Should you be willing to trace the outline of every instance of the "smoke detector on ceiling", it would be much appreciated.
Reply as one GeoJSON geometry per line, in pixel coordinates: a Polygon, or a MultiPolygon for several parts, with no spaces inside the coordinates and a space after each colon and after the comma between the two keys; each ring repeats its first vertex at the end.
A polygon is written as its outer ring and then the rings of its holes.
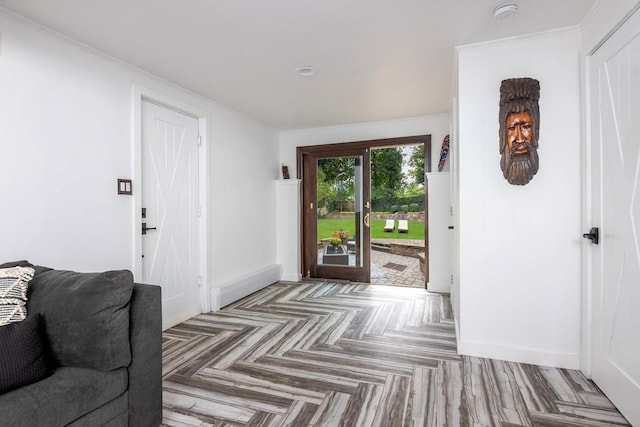
{"type": "Polygon", "coordinates": [[[299,76],[306,77],[312,77],[316,75],[317,71],[314,67],[310,66],[301,66],[296,68],[296,71],[299,76]]]}
{"type": "Polygon", "coordinates": [[[518,5],[514,2],[507,2],[499,5],[495,8],[493,13],[495,18],[501,20],[506,18],[516,13],[518,9],[518,5]]]}

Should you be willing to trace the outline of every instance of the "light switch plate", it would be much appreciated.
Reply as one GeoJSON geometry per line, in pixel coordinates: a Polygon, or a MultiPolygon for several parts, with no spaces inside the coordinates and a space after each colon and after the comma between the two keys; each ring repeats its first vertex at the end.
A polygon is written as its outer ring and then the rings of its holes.
{"type": "Polygon", "coordinates": [[[128,195],[132,195],[132,180],[128,179],[118,179],[118,194],[128,195]]]}

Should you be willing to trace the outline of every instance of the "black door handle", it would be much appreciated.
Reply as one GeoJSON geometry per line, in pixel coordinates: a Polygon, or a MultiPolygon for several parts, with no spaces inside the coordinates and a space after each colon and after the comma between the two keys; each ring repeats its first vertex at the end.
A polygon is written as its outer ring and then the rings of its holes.
{"type": "Polygon", "coordinates": [[[599,228],[595,227],[592,227],[589,233],[587,233],[583,234],[583,238],[587,238],[587,239],[591,240],[592,243],[597,245],[599,242],[599,228]]]}
{"type": "Polygon", "coordinates": [[[148,230],[155,230],[158,228],[154,227],[147,227],[146,223],[143,222],[142,225],[142,234],[145,235],[146,235],[148,230]]]}

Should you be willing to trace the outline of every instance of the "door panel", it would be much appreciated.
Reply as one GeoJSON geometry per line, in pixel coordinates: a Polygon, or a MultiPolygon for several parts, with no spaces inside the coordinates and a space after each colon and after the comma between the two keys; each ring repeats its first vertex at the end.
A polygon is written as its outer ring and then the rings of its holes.
{"type": "Polygon", "coordinates": [[[305,248],[304,253],[305,271],[309,277],[341,279],[363,282],[370,281],[369,184],[369,149],[358,149],[357,150],[343,151],[338,155],[334,152],[307,154],[304,160],[304,177],[305,181],[304,210],[305,248]],[[330,212],[341,211],[341,227],[334,229],[327,226],[325,215],[330,212]],[[336,239],[332,245],[331,239],[336,239]]]}
{"type": "Polygon", "coordinates": [[[144,101],[142,105],[142,204],[144,211],[142,222],[147,228],[142,237],[143,260],[142,265],[143,281],[162,286],[163,326],[168,327],[181,322],[201,312],[198,294],[198,249],[197,218],[198,196],[198,120],[172,110],[144,101]]]}
{"type": "Polygon", "coordinates": [[[633,425],[640,425],[640,364],[637,359],[640,354],[640,311],[637,306],[640,301],[640,142],[634,125],[640,113],[640,13],[636,13],[593,55],[591,63],[592,121],[592,207],[593,225],[601,227],[600,245],[591,245],[593,290],[592,371],[594,380],[633,425]]]}

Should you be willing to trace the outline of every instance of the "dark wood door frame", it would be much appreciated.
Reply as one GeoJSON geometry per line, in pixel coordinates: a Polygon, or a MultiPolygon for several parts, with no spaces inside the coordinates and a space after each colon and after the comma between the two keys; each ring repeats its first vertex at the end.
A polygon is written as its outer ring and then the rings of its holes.
{"type": "MultiPolygon", "coordinates": [[[[303,181],[300,197],[303,202],[302,207],[300,221],[301,227],[300,234],[302,237],[300,242],[302,255],[301,260],[301,270],[303,276],[308,276],[310,261],[311,256],[318,256],[308,252],[306,242],[308,233],[305,233],[305,220],[304,211],[310,195],[305,193],[306,184],[305,183],[309,178],[304,169],[304,157],[310,155],[330,151],[334,157],[338,157],[344,153],[353,152],[354,149],[366,149],[424,144],[425,150],[425,162],[424,164],[425,172],[431,172],[431,135],[419,135],[415,136],[402,137],[372,140],[327,144],[308,146],[301,146],[296,148],[297,165],[297,178],[303,181]]],[[[428,281],[428,273],[429,269],[428,258],[428,236],[429,232],[428,227],[428,187],[425,180],[425,271],[425,288],[428,281]]]]}

